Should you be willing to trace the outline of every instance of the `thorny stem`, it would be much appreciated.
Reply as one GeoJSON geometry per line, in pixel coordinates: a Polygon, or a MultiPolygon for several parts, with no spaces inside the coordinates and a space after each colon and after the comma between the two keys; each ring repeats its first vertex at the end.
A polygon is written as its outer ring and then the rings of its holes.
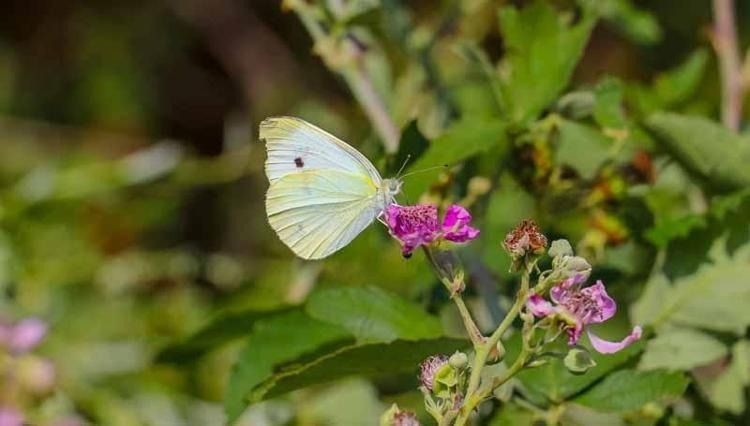
{"type": "Polygon", "coordinates": [[[722,87],[722,120],[725,125],[734,131],[739,130],[742,114],[744,95],[748,85],[743,80],[743,73],[737,37],[737,31],[734,12],[735,8],[734,0],[713,0],[714,20],[714,45],[720,64],[722,87]]]}
{"type": "MultiPolygon", "coordinates": [[[[376,92],[371,76],[365,67],[362,47],[356,46],[360,54],[356,55],[352,61],[340,64],[331,58],[331,53],[319,51],[327,66],[332,70],[338,73],[343,77],[356,99],[360,104],[381,140],[387,153],[391,154],[397,152],[400,136],[399,129],[393,121],[381,96],[376,92]]],[[[316,15],[317,10],[314,5],[309,5],[303,1],[291,0],[286,0],[283,5],[295,11],[312,37],[315,44],[320,45],[331,42],[330,34],[316,15]]]]}

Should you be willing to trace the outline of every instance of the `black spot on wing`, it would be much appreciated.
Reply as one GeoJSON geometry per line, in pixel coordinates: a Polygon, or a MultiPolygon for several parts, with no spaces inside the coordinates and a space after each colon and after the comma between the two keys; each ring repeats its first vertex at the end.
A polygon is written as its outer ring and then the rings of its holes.
{"type": "Polygon", "coordinates": [[[294,160],[295,165],[297,168],[301,168],[304,166],[304,162],[301,157],[296,157],[294,160]]]}

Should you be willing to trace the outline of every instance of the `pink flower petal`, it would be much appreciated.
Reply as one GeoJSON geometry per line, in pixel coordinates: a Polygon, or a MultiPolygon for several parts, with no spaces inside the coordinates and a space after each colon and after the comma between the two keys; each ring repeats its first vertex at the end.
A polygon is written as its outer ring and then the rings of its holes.
{"type": "Polygon", "coordinates": [[[555,312],[554,307],[546,300],[538,294],[533,294],[528,297],[527,304],[528,309],[532,312],[532,314],[538,317],[545,317],[555,312]]]}
{"type": "Polygon", "coordinates": [[[32,349],[42,341],[47,332],[47,324],[42,320],[35,318],[28,318],[21,321],[14,326],[9,336],[6,337],[6,343],[11,350],[18,353],[26,352],[32,349]]]}
{"type": "Polygon", "coordinates": [[[19,411],[14,408],[8,407],[0,407],[0,426],[23,426],[23,416],[19,411]]]}
{"type": "Polygon", "coordinates": [[[629,335],[619,342],[613,342],[602,339],[595,335],[589,330],[586,330],[590,341],[594,349],[598,352],[604,354],[609,354],[617,352],[623,349],[641,338],[642,334],[642,330],[640,326],[636,326],[629,335]]]}
{"type": "Polygon", "coordinates": [[[446,212],[442,227],[443,237],[447,240],[455,242],[465,242],[476,238],[479,235],[480,231],[468,225],[473,217],[466,209],[459,205],[451,205],[446,212]]]}
{"type": "Polygon", "coordinates": [[[598,308],[598,312],[590,317],[587,323],[601,323],[613,317],[617,310],[616,303],[607,293],[602,281],[598,280],[595,284],[589,287],[582,289],[581,293],[593,300],[598,308]]]}

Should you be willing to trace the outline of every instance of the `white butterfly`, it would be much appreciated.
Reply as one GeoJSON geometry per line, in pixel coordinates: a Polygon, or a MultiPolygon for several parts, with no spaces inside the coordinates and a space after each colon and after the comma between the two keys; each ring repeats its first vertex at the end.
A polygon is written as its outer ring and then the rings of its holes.
{"type": "Polygon", "coordinates": [[[267,156],[265,171],[270,183],[266,196],[266,210],[269,223],[283,242],[297,255],[305,259],[319,259],[330,255],[345,246],[374,221],[392,201],[401,188],[401,179],[383,179],[371,162],[354,148],[327,132],[301,119],[292,117],[272,117],[264,120],[260,125],[260,138],[266,142],[267,156]]]}

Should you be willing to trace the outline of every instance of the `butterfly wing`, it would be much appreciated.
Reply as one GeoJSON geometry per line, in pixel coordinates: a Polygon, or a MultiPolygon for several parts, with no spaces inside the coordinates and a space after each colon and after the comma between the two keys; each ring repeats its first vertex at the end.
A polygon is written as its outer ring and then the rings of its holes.
{"type": "Polygon", "coordinates": [[[280,238],[296,255],[305,259],[319,259],[328,256],[348,244],[371,223],[384,208],[385,201],[379,189],[367,175],[351,173],[334,169],[301,172],[288,175],[271,183],[266,198],[266,208],[269,222],[280,238]]]}
{"type": "Polygon", "coordinates": [[[329,170],[338,170],[355,174],[363,174],[368,176],[379,188],[383,179],[371,162],[354,148],[327,132],[301,119],[293,117],[272,117],[264,120],[260,125],[260,139],[265,140],[268,155],[265,165],[265,171],[268,178],[271,183],[288,175],[310,171],[329,170]]]}
{"type": "Polygon", "coordinates": [[[368,226],[384,208],[387,201],[382,191],[383,184],[382,179],[372,163],[355,149],[334,136],[315,126],[300,119],[291,117],[273,117],[263,121],[260,126],[260,138],[266,141],[268,155],[265,165],[265,170],[270,183],[266,198],[266,209],[269,222],[282,241],[299,256],[306,259],[317,259],[325,257],[345,246],[368,226]]]}

